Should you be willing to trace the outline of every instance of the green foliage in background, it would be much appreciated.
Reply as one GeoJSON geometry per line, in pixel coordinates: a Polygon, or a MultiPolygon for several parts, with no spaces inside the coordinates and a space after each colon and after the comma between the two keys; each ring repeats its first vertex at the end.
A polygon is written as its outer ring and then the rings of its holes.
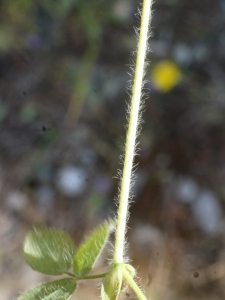
{"type": "Polygon", "coordinates": [[[94,40],[96,44],[101,36],[101,29],[106,21],[109,21],[111,12],[107,8],[109,5],[108,1],[102,0],[94,0],[87,3],[81,0],[41,1],[20,0],[12,1],[5,0],[0,3],[0,16],[1,20],[0,33],[0,52],[8,53],[13,52],[19,52],[27,48],[29,49],[31,40],[34,42],[34,40],[39,41],[40,45],[33,45],[32,47],[38,47],[45,42],[46,36],[48,36],[48,43],[53,44],[64,43],[65,28],[73,27],[74,25],[73,19],[75,18],[81,25],[81,36],[85,33],[85,37],[90,45],[94,40]],[[102,14],[101,11],[109,12],[102,14]]]}

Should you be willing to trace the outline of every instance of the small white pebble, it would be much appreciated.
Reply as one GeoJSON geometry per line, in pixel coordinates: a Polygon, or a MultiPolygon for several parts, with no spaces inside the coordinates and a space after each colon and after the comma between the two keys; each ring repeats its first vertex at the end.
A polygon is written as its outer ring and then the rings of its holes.
{"type": "Polygon", "coordinates": [[[199,192],[199,188],[196,182],[192,179],[188,177],[181,177],[177,180],[176,185],[176,191],[177,197],[180,202],[187,203],[191,203],[195,201],[199,192]]]}
{"type": "Polygon", "coordinates": [[[217,234],[220,232],[222,217],[221,208],[219,202],[219,201],[216,196],[212,191],[204,189],[200,194],[196,201],[192,203],[192,208],[196,221],[199,225],[200,227],[205,233],[215,235],[213,234],[217,234]]]}
{"type": "Polygon", "coordinates": [[[66,166],[59,170],[57,178],[57,185],[59,189],[64,195],[71,196],[80,196],[84,191],[86,187],[86,173],[82,168],[70,166],[66,166]]]}

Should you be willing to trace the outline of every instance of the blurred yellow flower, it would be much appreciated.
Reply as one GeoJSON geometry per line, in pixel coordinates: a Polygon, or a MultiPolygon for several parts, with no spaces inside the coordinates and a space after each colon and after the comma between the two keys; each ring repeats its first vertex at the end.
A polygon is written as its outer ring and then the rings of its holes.
{"type": "Polygon", "coordinates": [[[179,69],[175,63],[171,61],[167,60],[165,60],[156,64],[154,68],[152,69],[151,73],[152,83],[156,89],[163,93],[165,93],[169,92],[177,85],[181,78],[181,73],[179,69]]]}

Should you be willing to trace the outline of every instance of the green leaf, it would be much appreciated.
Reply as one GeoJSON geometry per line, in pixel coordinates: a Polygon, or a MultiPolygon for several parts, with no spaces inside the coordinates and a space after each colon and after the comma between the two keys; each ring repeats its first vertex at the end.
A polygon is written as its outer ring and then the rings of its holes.
{"type": "Polygon", "coordinates": [[[28,123],[34,121],[34,120],[37,116],[37,111],[34,107],[29,104],[30,105],[24,105],[20,113],[20,116],[21,120],[28,123]]]}
{"type": "Polygon", "coordinates": [[[102,225],[97,228],[87,239],[79,248],[74,258],[74,272],[75,276],[81,278],[85,276],[91,271],[95,264],[95,263],[103,249],[107,241],[110,232],[113,228],[113,223],[112,221],[110,222],[106,222],[102,225]]]}
{"type": "Polygon", "coordinates": [[[51,229],[43,229],[39,230],[35,229],[35,230],[28,234],[25,240],[24,245],[24,253],[25,259],[28,265],[33,269],[42,273],[50,275],[60,275],[68,271],[72,264],[75,251],[75,246],[73,240],[64,232],[59,230],[51,229]]]}
{"type": "Polygon", "coordinates": [[[17,300],[51,300],[55,299],[60,300],[68,300],[76,289],[76,283],[74,279],[69,278],[65,278],[65,279],[60,280],[44,284],[41,285],[24,294],[20,296],[17,300]]]}

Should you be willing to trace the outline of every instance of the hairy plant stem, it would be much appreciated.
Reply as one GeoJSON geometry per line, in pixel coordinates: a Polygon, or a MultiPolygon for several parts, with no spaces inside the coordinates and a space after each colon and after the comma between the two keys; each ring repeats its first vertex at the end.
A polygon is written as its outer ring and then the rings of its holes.
{"type": "Polygon", "coordinates": [[[114,258],[114,263],[124,263],[124,249],[126,229],[128,218],[128,208],[130,192],[130,187],[132,175],[133,162],[135,154],[135,148],[136,138],[138,126],[139,116],[139,112],[141,100],[141,95],[143,82],[145,58],[147,50],[148,31],[150,20],[151,14],[152,0],[143,0],[143,6],[142,11],[140,32],[137,51],[136,63],[132,93],[130,112],[127,135],[126,139],[125,154],[120,191],[116,233],[115,241],[114,258]]]}
{"type": "Polygon", "coordinates": [[[145,296],[142,291],[137,284],[133,279],[132,277],[127,270],[124,269],[123,272],[123,276],[126,281],[130,287],[136,295],[139,300],[147,300],[145,296]]]}

